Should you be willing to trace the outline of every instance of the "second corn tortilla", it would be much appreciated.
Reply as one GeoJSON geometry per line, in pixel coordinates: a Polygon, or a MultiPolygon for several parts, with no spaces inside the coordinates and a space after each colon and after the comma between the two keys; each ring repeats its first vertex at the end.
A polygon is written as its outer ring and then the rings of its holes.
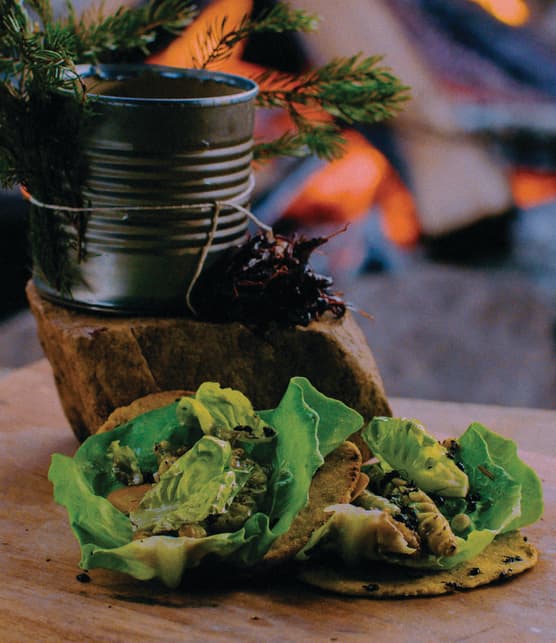
{"type": "Polygon", "coordinates": [[[298,514],[293,521],[288,532],[277,538],[265,556],[262,564],[282,561],[292,557],[309,541],[311,534],[325,523],[329,516],[325,509],[332,504],[343,503],[348,503],[358,482],[362,460],[360,451],[355,444],[346,441],[326,457],[325,462],[315,475],[311,484],[308,503],[298,514]]]}
{"type": "Polygon", "coordinates": [[[336,593],[374,599],[399,598],[441,595],[474,588],[498,581],[504,581],[529,569],[537,563],[538,557],[537,550],[516,530],[500,536],[480,554],[472,560],[462,564],[451,570],[432,571],[391,565],[369,561],[356,568],[348,567],[340,562],[333,564],[328,558],[324,561],[318,560],[303,565],[298,576],[301,580],[313,586],[336,593]]]}

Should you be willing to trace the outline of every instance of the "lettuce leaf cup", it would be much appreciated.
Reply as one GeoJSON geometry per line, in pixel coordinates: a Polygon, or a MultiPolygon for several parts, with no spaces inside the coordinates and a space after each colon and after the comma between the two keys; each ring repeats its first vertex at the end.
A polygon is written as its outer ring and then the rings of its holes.
{"type": "Polygon", "coordinates": [[[364,423],[362,417],[344,404],[320,394],[304,377],[293,378],[277,408],[256,413],[245,395],[210,382],[201,385],[195,395],[144,414],[112,430],[89,437],[72,458],[54,453],[49,473],[56,501],[67,509],[70,525],[81,547],[81,567],[85,569],[103,568],[120,571],[142,580],[157,578],[170,587],[178,587],[187,569],[199,566],[205,558],[224,560],[227,564],[249,568],[260,562],[275,540],[287,532],[298,513],[306,506],[312,479],[327,457],[364,423]]]}
{"type": "Polygon", "coordinates": [[[298,554],[300,561],[335,554],[346,564],[353,565],[366,561],[375,561],[404,567],[435,571],[452,570],[477,558],[496,538],[535,522],[542,514],[543,508],[541,484],[534,471],[518,457],[515,443],[476,423],[471,424],[459,439],[437,442],[415,419],[375,418],[362,430],[362,437],[375,457],[363,470],[368,479],[367,487],[350,503],[328,507],[331,519],[313,534],[309,542],[298,554]]]}

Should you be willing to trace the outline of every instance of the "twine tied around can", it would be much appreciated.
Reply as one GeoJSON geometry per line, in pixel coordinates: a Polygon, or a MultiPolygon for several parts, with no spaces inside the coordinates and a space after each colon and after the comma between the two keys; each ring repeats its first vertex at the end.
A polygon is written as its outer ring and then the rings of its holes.
{"type": "Polygon", "coordinates": [[[273,231],[271,227],[264,223],[249,210],[238,203],[250,196],[254,187],[254,178],[250,175],[248,187],[240,194],[228,200],[215,200],[211,202],[180,204],[134,206],[110,206],[76,207],[44,203],[25,190],[24,195],[30,204],[42,209],[80,215],[103,212],[185,211],[187,212],[208,210],[212,212],[210,228],[207,233],[205,242],[201,248],[195,270],[186,290],[185,301],[188,310],[196,317],[197,313],[191,301],[193,290],[201,275],[216,233],[220,214],[223,208],[228,208],[243,214],[261,229],[272,235],[273,231]]]}

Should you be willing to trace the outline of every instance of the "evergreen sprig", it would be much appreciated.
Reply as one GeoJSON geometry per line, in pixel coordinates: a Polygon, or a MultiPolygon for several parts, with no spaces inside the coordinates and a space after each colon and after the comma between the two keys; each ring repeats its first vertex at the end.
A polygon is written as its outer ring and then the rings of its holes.
{"type": "Polygon", "coordinates": [[[73,7],[69,6],[68,17],[60,24],[75,37],[76,48],[75,59],[79,62],[108,62],[116,57],[120,61],[124,60],[126,52],[139,50],[143,55],[147,55],[160,30],[176,35],[192,22],[198,12],[190,0],[166,0],[162,2],[151,0],[145,5],[135,8],[121,7],[108,16],[104,15],[102,4],[92,8],[78,17],[73,7]]]}
{"type": "Polygon", "coordinates": [[[409,88],[404,86],[388,69],[380,65],[382,58],[378,56],[364,57],[360,54],[351,57],[334,59],[324,66],[296,76],[281,72],[267,71],[255,79],[263,88],[257,97],[257,106],[267,108],[283,108],[288,111],[298,132],[271,143],[260,144],[255,152],[257,157],[263,159],[271,152],[276,155],[302,155],[304,149],[324,159],[337,158],[341,153],[342,138],[340,132],[342,124],[364,123],[371,124],[393,117],[409,97],[409,88]],[[302,112],[300,106],[323,111],[335,118],[335,122],[325,126],[316,124],[302,112]],[[297,143],[301,148],[296,152],[297,143]]]}
{"type": "Polygon", "coordinates": [[[254,147],[254,157],[256,161],[263,162],[278,157],[296,157],[301,158],[311,154],[328,161],[342,157],[345,140],[339,127],[333,123],[327,124],[312,124],[307,126],[302,122],[295,131],[288,132],[269,142],[258,142],[254,147]]]}
{"type": "Polygon", "coordinates": [[[216,65],[229,58],[234,47],[254,34],[267,33],[302,32],[311,32],[317,28],[318,20],[316,16],[299,9],[293,9],[283,2],[279,2],[271,8],[263,12],[255,19],[245,16],[236,28],[229,28],[227,16],[208,26],[206,33],[201,35],[198,41],[198,49],[200,53],[194,61],[194,67],[206,69],[216,65]]]}
{"type": "MultiPolygon", "coordinates": [[[[46,187],[51,184],[48,169],[50,163],[38,163],[37,154],[46,155],[50,149],[57,149],[61,133],[53,130],[51,124],[42,131],[40,124],[44,117],[35,120],[42,109],[46,115],[50,105],[60,99],[59,90],[70,90],[76,93],[78,98],[75,104],[82,105],[82,88],[73,67],[74,37],[50,22],[43,30],[39,30],[31,14],[23,4],[8,0],[0,0],[0,74],[2,82],[0,88],[0,166],[4,171],[0,177],[5,185],[17,181],[28,187],[40,180],[32,178],[40,176],[43,170],[47,172],[44,183],[46,187]],[[49,131],[53,135],[52,147],[44,147],[48,142],[49,131]]],[[[49,15],[44,1],[40,8],[41,15],[49,15]]]]}

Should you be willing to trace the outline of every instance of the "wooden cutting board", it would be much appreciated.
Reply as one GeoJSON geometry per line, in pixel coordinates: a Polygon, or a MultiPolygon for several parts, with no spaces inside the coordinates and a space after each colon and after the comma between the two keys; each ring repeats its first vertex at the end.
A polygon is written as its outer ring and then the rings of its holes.
{"type": "Polygon", "coordinates": [[[170,591],[155,583],[141,583],[115,573],[92,569],[88,584],[77,581],[79,549],[69,529],[64,509],[54,504],[47,472],[52,452],[73,454],[77,445],[58,404],[48,364],[42,362],[0,380],[0,481],[2,492],[0,508],[0,641],[166,640],[309,641],[351,641],[371,639],[382,641],[515,641],[556,640],[556,615],[553,586],[556,575],[556,544],[554,525],[556,514],[556,454],[546,452],[554,442],[556,412],[508,409],[393,399],[395,413],[425,419],[433,432],[442,432],[456,424],[462,431],[483,410],[492,428],[502,433],[505,425],[522,446],[533,443],[537,451],[522,451],[522,457],[535,468],[543,480],[546,506],[545,518],[523,531],[541,551],[537,568],[504,584],[435,598],[377,601],[339,597],[305,587],[292,579],[280,579],[271,574],[254,584],[239,580],[210,589],[170,591]]]}

